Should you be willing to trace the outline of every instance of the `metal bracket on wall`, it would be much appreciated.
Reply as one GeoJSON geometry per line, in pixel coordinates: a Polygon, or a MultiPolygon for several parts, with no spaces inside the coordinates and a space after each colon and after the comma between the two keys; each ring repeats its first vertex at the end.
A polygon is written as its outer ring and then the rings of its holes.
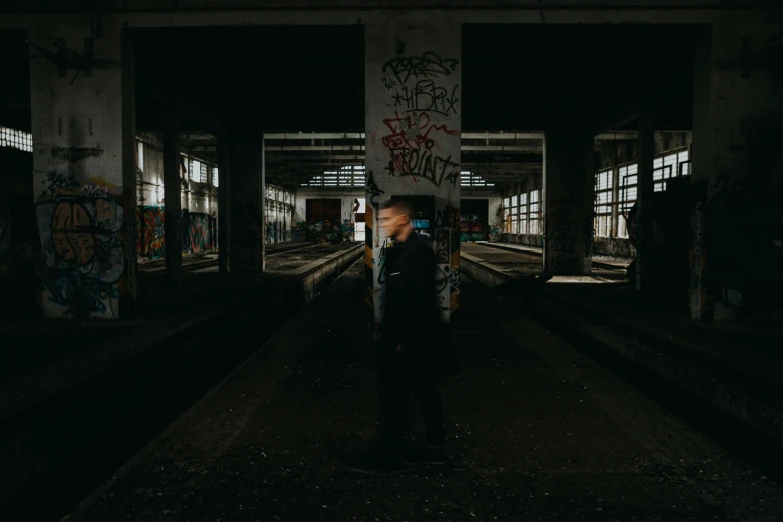
{"type": "Polygon", "coordinates": [[[40,57],[45,58],[58,68],[59,76],[65,77],[69,69],[75,69],[87,76],[91,75],[94,63],[93,58],[93,38],[85,38],[83,54],[67,48],[64,38],[53,39],[50,43],[56,48],[55,52],[33,42],[27,41],[26,44],[41,53],[40,57]]]}

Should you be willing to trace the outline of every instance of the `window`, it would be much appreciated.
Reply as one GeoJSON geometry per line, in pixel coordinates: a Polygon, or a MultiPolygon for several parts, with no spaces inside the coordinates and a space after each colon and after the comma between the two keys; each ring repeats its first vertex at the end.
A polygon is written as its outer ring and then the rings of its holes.
{"type": "Polygon", "coordinates": [[[678,164],[678,172],[680,176],[690,175],[690,162],[688,149],[678,153],[677,166],[678,164]]]}
{"type": "Polygon", "coordinates": [[[199,181],[200,179],[201,163],[197,160],[191,159],[190,164],[189,180],[193,181],[199,181]]]}
{"type": "Polygon", "coordinates": [[[627,225],[627,218],[631,209],[637,198],[638,182],[638,164],[633,164],[620,167],[619,172],[619,190],[618,199],[619,201],[618,212],[624,219],[619,219],[618,224],[618,232],[617,237],[624,238],[628,238],[627,225]]]}
{"type": "Polygon", "coordinates": [[[510,198],[504,198],[503,201],[504,214],[503,229],[505,233],[510,233],[509,217],[510,215],[510,198]]]}
{"type": "Polygon", "coordinates": [[[524,193],[520,194],[519,221],[519,234],[528,234],[528,193],[524,193]]]}
{"type": "Polygon", "coordinates": [[[613,170],[609,169],[596,173],[594,210],[595,214],[594,221],[595,237],[610,237],[612,233],[613,187],[613,170]]]}
{"type": "Polygon", "coordinates": [[[365,166],[345,166],[338,170],[326,171],[321,175],[314,176],[306,183],[302,183],[301,186],[364,186],[366,182],[365,171],[365,166]]]}
{"type": "Polygon", "coordinates": [[[530,192],[529,203],[529,234],[535,235],[541,233],[540,220],[540,189],[530,192]]]}
{"type": "Polygon", "coordinates": [[[515,234],[519,233],[519,195],[514,195],[511,199],[511,233],[515,234]]]}
{"type": "Polygon", "coordinates": [[[487,183],[480,175],[466,171],[462,171],[460,179],[461,186],[486,187],[494,187],[494,183],[487,183]]]}
{"type": "Polygon", "coordinates": [[[28,152],[32,152],[32,134],[17,130],[12,129],[5,127],[0,127],[0,147],[14,148],[20,150],[28,152]]]}
{"type": "Polygon", "coordinates": [[[201,162],[200,167],[200,180],[198,180],[202,183],[208,183],[208,168],[206,164],[201,162]]]}
{"type": "Polygon", "coordinates": [[[213,167],[212,172],[212,183],[214,187],[219,187],[219,171],[217,167],[213,167]]]}
{"type": "Polygon", "coordinates": [[[659,157],[654,160],[653,172],[654,186],[654,191],[658,192],[666,190],[667,186],[666,180],[690,174],[689,168],[690,164],[688,160],[688,150],[670,153],[664,156],[659,157]]]}

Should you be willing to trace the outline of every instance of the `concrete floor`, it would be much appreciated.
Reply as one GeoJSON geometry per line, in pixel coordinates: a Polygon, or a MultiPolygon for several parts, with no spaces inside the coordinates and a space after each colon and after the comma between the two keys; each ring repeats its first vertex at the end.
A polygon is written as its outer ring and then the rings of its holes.
{"type": "Polygon", "coordinates": [[[3,336],[3,345],[0,351],[0,417],[18,404],[46,394],[53,389],[103,370],[113,362],[126,356],[127,352],[142,349],[158,336],[189,325],[224,308],[233,301],[249,293],[263,296],[265,285],[278,278],[285,277],[285,273],[354,245],[337,244],[319,246],[277,253],[267,259],[266,274],[238,275],[227,278],[219,277],[217,265],[183,274],[183,288],[172,288],[164,282],[142,279],[139,285],[139,318],[116,321],[51,321],[39,317],[22,320],[15,318],[0,318],[0,330],[3,336]]]}
{"type": "Polygon", "coordinates": [[[361,261],[242,366],[119,470],[65,519],[70,521],[105,520],[164,521],[371,520],[543,520],[660,521],[703,520],[771,521],[783,519],[782,487],[737,461],[709,440],[501,300],[466,278],[461,285],[463,306],[453,324],[466,370],[443,386],[452,463],[437,469],[424,469],[392,478],[368,478],[340,468],[338,456],[354,451],[373,433],[376,420],[372,355],[367,311],[362,303],[363,266],[361,261]]]}

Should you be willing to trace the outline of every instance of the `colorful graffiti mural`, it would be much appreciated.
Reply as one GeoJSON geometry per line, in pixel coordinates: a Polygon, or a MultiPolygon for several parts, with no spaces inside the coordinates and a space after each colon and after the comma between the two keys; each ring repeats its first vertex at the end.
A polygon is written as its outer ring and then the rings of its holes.
{"type": "Polygon", "coordinates": [[[187,244],[191,253],[198,253],[213,250],[215,249],[215,218],[205,213],[190,213],[187,224],[188,238],[187,244]]]}
{"type": "Polygon", "coordinates": [[[165,215],[163,207],[147,206],[141,206],[136,209],[138,226],[137,231],[137,251],[139,256],[151,260],[161,259],[165,258],[165,215]]]}
{"type": "Polygon", "coordinates": [[[470,214],[461,217],[460,224],[460,242],[482,241],[486,239],[486,229],[484,221],[478,216],[474,214],[470,214]]]}
{"type": "MultiPolygon", "coordinates": [[[[138,222],[137,245],[138,255],[149,260],[164,259],[166,251],[165,232],[165,209],[161,207],[145,206],[147,207],[137,207],[136,213],[138,222]]],[[[216,218],[206,213],[192,213],[183,208],[180,215],[182,223],[182,243],[183,253],[198,253],[215,250],[216,246],[217,232],[216,218]]]]}
{"type": "Polygon", "coordinates": [[[115,194],[116,186],[99,178],[92,178],[80,183],[70,173],[54,172],[48,175],[48,185],[36,202],[36,217],[42,251],[43,264],[41,268],[42,298],[46,315],[51,317],[114,318],[118,317],[119,284],[124,272],[124,249],[121,235],[124,213],[119,194],[115,194]]]}

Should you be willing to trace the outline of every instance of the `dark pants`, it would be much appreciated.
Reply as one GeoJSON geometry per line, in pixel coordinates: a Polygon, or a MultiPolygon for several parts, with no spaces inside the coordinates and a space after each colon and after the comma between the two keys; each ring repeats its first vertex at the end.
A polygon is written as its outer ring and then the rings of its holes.
{"type": "Polygon", "coordinates": [[[379,401],[381,420],[381,436],[386,445],[392,448],[402,445],[405,434],[407,393],[412,393],[418,402],[426,431],[425,445],[439,445],[444,443],[443,424],[443,409],[437,385],[437,380],[423,376],[420,372],[412,371],[407,367],[405,357],[393,355],[381,362],[379,369],[379,401]]]}

